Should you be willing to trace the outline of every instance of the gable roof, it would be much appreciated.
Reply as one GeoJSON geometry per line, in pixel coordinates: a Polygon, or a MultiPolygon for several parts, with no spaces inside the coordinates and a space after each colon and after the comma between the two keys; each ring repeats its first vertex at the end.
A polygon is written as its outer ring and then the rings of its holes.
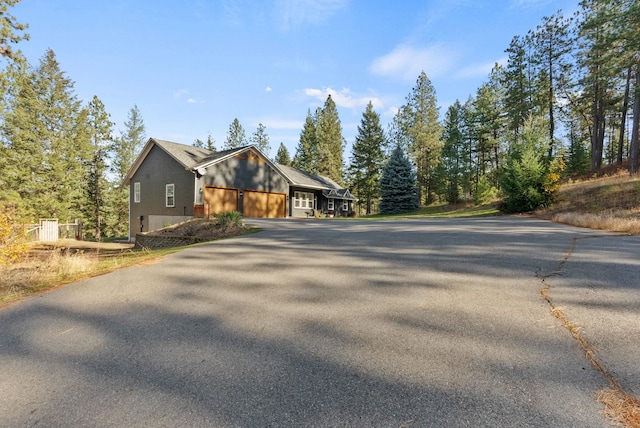
{"type": "Polygon", "coordinates": [[[341,189],[341,186],[331,179],[327,177],[315,175],[309,173],[292,167],[280,164],[277,164],[278,166],[289,180],[291,184],[301,186],[318,189],[341,189]]]}
{"type": "Polygon", "coordinates": [[[273,168],[277,171],[292,185],[330,192],[332,196],[341,199],[354,199],[347,189],[343,189],[339,184],[327,177],[314,175],[298,169],[271,161],[259,148],[254,145],[245,146],[216,152],[201,148],[154,138],[151,137],[123,180],[123,185],[128,184],[153,147],[158,146],[187,170],[201,172],[201,168],[206,168],[243,152],[251,150],[257,153],[273,168]]]}
{"type": "Polygon", "coordinates": [[[122,185],[127,185],[154,146],[159,147],[186,169],[191,169],[204,158],[213,152],[208,151],[208,150],[153,138],[150,138],[143,149],[134,162],[123,180],[122,185]]]}

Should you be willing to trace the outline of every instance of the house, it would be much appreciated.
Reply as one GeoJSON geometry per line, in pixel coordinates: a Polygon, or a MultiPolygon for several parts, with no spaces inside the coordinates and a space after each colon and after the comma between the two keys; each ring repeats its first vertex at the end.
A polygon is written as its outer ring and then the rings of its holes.
{"type": "Polygon", "coordinates": [[[239,211],[246,217],[266,218],[307,217],[319,214],[342,216],[352,216],[357,198],[328,177],[316,176],[294,168],[273,162],[255,146],[249,146],[217,152],[172,142],[151,138],[135,161],[123,182],[130,187],[129,204],[129,238],[134,239],[136,233],[151,231],[195,217],[205,217],[227,211],[239,211]]]}

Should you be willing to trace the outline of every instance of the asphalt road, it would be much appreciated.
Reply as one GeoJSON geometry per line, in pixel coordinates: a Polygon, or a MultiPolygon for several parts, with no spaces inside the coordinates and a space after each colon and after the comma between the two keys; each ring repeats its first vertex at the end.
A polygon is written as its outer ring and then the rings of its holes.
{"type": "Polygon", "coordinates": [[[93,427],[329,427],[609,427],[594,396],[597,390],[607,387],[607,380],[587,362],[578,344],[551,314],[549,306],[539,290],[547,285],[554,304],[561,306],[598,350],[596,354],[625,387],[640,393],[640,238],[616,236],[529,219],[505,218],[371,222],[360,221],[268,220],[248,221],[266,229],[259,233],[190,248],[171,255],[156,264],[129,268],[70,285],[0,310],[0,426],[93,427]]]}

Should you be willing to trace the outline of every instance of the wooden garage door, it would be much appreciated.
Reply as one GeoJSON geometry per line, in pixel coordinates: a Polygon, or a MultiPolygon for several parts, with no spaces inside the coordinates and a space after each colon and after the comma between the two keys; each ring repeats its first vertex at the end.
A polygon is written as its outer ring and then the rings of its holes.
{"type": "Polygon", "coordinates": [[[251,191],[246,191],[245,189],[243,197],[243,217],[266,218],[284,218],[286,210],[286,194],[251,191]]]}
{"type": "Polygon", "coordinates": [[[205,187],[205,202],[209,204],[209,214],[211,215],[231,211],[238,211],[238,190],[234,189],[213,187],[205,187]]]}

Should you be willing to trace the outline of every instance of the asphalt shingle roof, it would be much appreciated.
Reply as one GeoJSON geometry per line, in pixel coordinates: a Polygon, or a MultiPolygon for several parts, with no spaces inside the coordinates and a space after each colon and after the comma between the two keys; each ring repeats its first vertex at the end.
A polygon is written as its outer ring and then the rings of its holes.
{"type": "MultiPolygon", "coordinates": [[[[232,149],[214,152],[206,149],[168,141],[154,138],[151,141],[161,148],[187,169],[194,170],[201,166],[206,166],[216,162],[216,160],[224,158],[236,152],[240,152],[250,147],[248,146],[232,149]]],[[[274,164],[291,183],[292,185],[320,189],[326,189],[332,191],[332,195],[344,197],[346,200],[351,195],[346,191],[347,195],[343,192],[339,195],[334,192],[338,190],[345,190],[338,183],[327,177],[315,175],[306,172],[292,167],[275,163],[274,164]]],[[[130,170],[129,175],[133,174],[130,170]]]]}

